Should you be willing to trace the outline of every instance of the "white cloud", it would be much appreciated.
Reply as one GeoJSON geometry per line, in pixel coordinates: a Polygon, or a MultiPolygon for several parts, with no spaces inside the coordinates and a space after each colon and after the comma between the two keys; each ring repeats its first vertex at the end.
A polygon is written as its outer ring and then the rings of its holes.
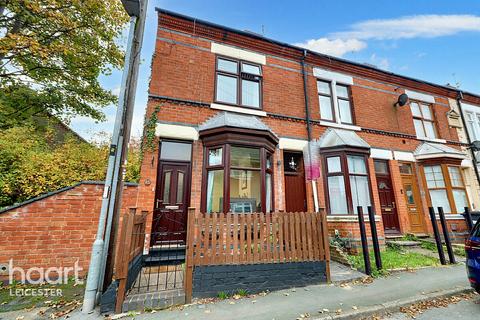
{"type": "Polygon", "coordinates": [[[336,39],[320,38],[318,39],[310,39],[303,43],[296,43],[295,45],[314,51],[322,53],[329,55],[340,57],[349,52],[355,52],[360,51],[366,48],[367,44],[365,42],[355,39],[336,39]]]}
{"type": "Polygon", "coordinates": [[[120,86],[117,86],[111,90],[112,94],[118,97],[120,93],[120,86]]]}
{"type": "Polygon", "coordinates": [[[370,39],[384,40],[391,39],[406,39],[420,37],[429,38],[452,35],[457,33],[469,31],[480,32],[480,16],[470,15],[415,15],[413,16],[408,16],[392,19],[385,19],[369,20],[353,24],[350,31],[338,32],[331,35],[332,38],[365,40],[370,39]]]}

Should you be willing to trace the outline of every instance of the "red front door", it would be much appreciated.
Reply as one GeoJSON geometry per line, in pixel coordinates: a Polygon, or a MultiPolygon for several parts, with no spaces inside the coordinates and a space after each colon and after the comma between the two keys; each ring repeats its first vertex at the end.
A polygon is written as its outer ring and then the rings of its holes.
{"type": "Polygon", "coordinates": [[[303,157],[302,153],[288,152],[284,150],[284,168],[285,190],[286,212],[304,212],[307,210],[306,201],[306,197],[305,174],[304,170],[303,157]]]}
{"type": "Polygon", "coordinates": [[[155,205],[154,212],[152,230],[151,245],[158,245],[176,243],[185,243],[186,239],[187,215],[187,211],[189,199],[190,171],[190,164],[183,164],[168,162],[161,162],[159,166],[159,175],[157,181],[155,205]]]}
{"type": "Polygon", "coordinates": [[[399,224],[394,195],[390,173],[388,166],[388,162],[383,160],[374,160],[375,167],[376,177],[381,208],[382,218],[384,226],[385,232],[396,233],[400,232],[399,224]]]}

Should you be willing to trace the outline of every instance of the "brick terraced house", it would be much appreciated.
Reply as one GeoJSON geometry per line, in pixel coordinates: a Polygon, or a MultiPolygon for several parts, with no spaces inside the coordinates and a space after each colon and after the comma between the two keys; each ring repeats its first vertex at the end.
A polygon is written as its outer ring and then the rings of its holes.
{"type": "MultiPolygon", "coordinates": [[[[114,282],[106,281],[103,305],[115,306],[117,312],[134,308],[164,306],[233,289],[244,289],[251,292],[284,288],[329,280],[329,236],[347,239],[353,251],[361,247],[357,208],[374,210],[379,241],[406,234],[432,235],[432,227],[428,213],[428,207],[443,207],[451,235],[458,242],[468,230],[461,214],[466,206],[473,210],[480,206],[476,153],[471,147],[480,137],[480,96],[451,87],[434,84],[300,48],[248,32],[236,30],[158,8],[158,26],[145,119],[144,151],[139,184],[125,184],[115,264],[114,282]],[[125,214],[132,208],[143,214],[125,214]]],[[[78,259],[85,271],[96,229],[103,187],[95,182],[84,182],[0,211],[0,230],[5,241],[0,243],[0,276],[4,276],[8,260],[13,258],[20,267],[69,265],[78,259]],[[60,238],[64,247],[61,251],[56,247],[60,238]]]]}
{"type": "Polygon", "coordinates": [[[452,234],[461,238],[466,228],[462,215],[464,207],[479,208],[478,185],[458,109],[458,103],[480,106],[480,96],[467,93],[460,94],[459,90],[395,74],[372,67],[324,55],[252,34],[163,10],[158,10],[158,26],[146,118],[157,117],[155,133],[159,140],[158,148],[147,152],[144,157],[138,197],[138,206],[150,211],[154,208],[152,231],[185,231],[187,206],[198,208],[203,212],[303,212],[326,208],[329,232],[350,239],[353,247],[358,246],[359,236],[356,208],[372,206],[376,214],[379,237],[409,233],[420,235],[432,234],[427,207],[444,207],[452,234]],[[400,106],[397,102],[401,94],[409,95],[408,103],[400,106]],[[175,224],[162,223],[162,219],[175,220],[175,224]]]}

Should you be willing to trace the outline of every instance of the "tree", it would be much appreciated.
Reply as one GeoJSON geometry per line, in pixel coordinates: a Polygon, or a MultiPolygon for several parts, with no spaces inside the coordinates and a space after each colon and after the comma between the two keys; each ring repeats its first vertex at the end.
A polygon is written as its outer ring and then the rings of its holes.
{"type": "MultiPolygon", "coordinates": [[[[60,188],[65,187],[84,180],[104,180],[106,171],[109,146],[109,139],[104,139],[94,144],[87,143],[72,134],[67,134],[61,142],[55,141],[55,128],[51,126],[42,131],[33,126],[19,126],[0,131],[0,208],[11,205],[60,188]]],[[[125,175],[125,181],[138,182],[140,166],[140,154],[139,143],[133,139],[129,152],[125,175]]]]}
{"type": "Polygon", "coordinates": [[[77,115],[87,116],[97,120],[105,119],[101,108],[116,101],[115,94],[101,87],[98,80],[100,74],[110,74],[113,68],[120,68],[123,63],[123,53],[116,41],[121,35],[128,18],[120,0],[0,0],[0,130],[28,121],[33,114],[46,112],[61,116],[65,119],[77,115]]]}

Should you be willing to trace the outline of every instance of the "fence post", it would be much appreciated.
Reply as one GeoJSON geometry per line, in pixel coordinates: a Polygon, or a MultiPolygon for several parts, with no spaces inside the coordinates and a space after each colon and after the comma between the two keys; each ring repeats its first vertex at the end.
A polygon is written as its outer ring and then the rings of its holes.
{"type": "Polygon", "coordinates": [[[364,260],[365,268],[365,272],[367,275],[371,275],[371,267],[369,253],[368,248],[368,244],[366,234],[366,230],[364,220],[363,212],[363,208],[359,205],[357,208],[361,238],[362,247],[364,260]]]}
{"type": "Polygon", "coordinates": [[[447,248],[447,252],[449,257],[449,260],[451,264],[455,264],[456,263],[454,254],[453,252],[451,243],[448,231],[448,227],[446,222],[445,215],[443,209],[443,207],[438,207],[438,210],[442,228],[443,230],[445,243],[447,248]]]}
{"type": "Polygon", "coordinates": [[[324,249],[324,254],[326,266],[326,279],[327,283],[331,283],[330,259],[330,249],[328,233],[328,229],[326,216],[326,212],[322,207],[319,211],[321,224],[321,228],[320,232],[322,232],[323,241],[324,249]]]}
{"type": "Polygon", "coordinates": [[[435,212],[433,207],[429,207],[429,212],[433,230],[435,238],[437,249],[439,256],[441,264],[445,266],[446,262],[444,254],[441,240],[436,220],[435,212]]]}
{"type": "Polygon", "coordinates": [[[471,216],[469,207],[464,207],[464,213],[463,215],[467,225],[469,232],[471,232],[473,228],[473,221],[471,216]]]}
{"type": "Polygon", "coordinates": [[[123,243],[120,243],[121,253],[118,261],[119,265],[118,273],[116,276],[119,281],[116,300],[115,309],[115,313],[121,313],[124,299],[125,299],[128,274],[128,267],[130,260],[130,256],[132,237],[133,227],[135,215],[135,210],[131,209],[129,213],[124,215],[122,223],[122,239],[123,243]]]}
{"type": "Polygon", "coordinates": [[[376,266],[378,271],[382,269],[382,263],[379,244],[377,231],[376,227],[375,214],[371,206],[368,206],[369,221],[370,223],[372,239],[374,252],[376,266]]]}
{"type": "Polygon", "coordinates": [[[186,248],[185,275],[185,280],[184,287],[186,304],[191,303],[192,298],[193,284],[193,241],[195,221],[195,207],[188,207],[187,227],[186,248]]]}

